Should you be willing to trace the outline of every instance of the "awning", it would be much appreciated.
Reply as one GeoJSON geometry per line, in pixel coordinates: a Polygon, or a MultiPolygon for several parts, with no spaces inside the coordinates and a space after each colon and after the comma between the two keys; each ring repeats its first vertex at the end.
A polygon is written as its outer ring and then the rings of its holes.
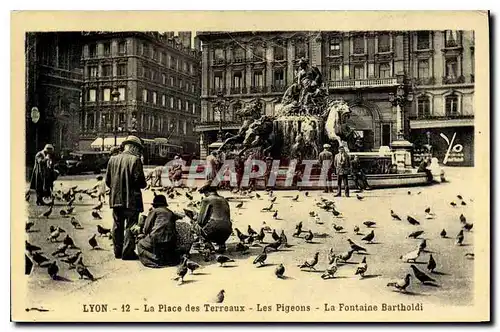
{"type": "Polygon", "coordinates": [[[216,142],[212,143],[207,147],[212,148],[220,148],[218,147],[222,146],[223,142],[216,142]]]}
{"type": "MultiPolygon", "coordinates": [[[[107,148],[115,146],[115,138],[113,137],[106,137],[104,140],[104,147],[107,148]]],[[[103,144],[103,140],[102,137],[99,137],[94,140],[91,144],[91,148],[102,148],[103,144]]],[[[125,141],[126,137],[117,137],[116,140],[116,146],[120,145],[125,141]]]]}

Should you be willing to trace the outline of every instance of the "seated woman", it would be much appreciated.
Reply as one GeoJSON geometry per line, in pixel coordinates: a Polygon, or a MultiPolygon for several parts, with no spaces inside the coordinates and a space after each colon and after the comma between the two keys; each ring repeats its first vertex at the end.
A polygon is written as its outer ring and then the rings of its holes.
{"type": "Polygon", "coordinates": [[[138,239],[137,248],[139,259],[143,265],[153,268],[158,268],[166,266],[173,266],[179,264],[182,255],[188,253],[194,240],[189,223],[175,222],[183,217],[167,208],[168,204],[164,195],[155,195],[153,202],[153,209],[146,218],[143,225],[138,225],[142,229],[142,233],[138,235],[138,239]]]}
{"type": "Polygon", "coordinates": [[[427,180],[429,183],[433,182],[433,177],[432,173],[428,167],[429,167],[431,163],[431,159],[429,158],[427,159],[423,159],[417,170],[417,173],[424,172],[425,172],[427,176],[427,180]]]}

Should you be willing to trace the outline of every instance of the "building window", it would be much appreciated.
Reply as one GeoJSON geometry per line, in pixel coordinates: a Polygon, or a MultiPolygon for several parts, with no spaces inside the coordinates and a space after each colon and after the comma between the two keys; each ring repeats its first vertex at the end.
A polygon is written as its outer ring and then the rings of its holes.
{"type": "Polygon", "coordinates": [[[185,101],[185,111],[189,111],[189,101],[185,101]]]}
{"type": "Polygon", "coordinates": [[[454,116],[458,115],[458,97],[456,94],[452,94],[448,96],[447,96],[445,100],[445,112],[446,116],[454,116]]]}
{"type": "Polygon", "coordinates": [[[97,101],[96,100],[96,89],[89,89],[88,92],[88,101],[93,102],[97,101]]]}
{"type": "MultiPolygon", "coordinates": [[[[242,87],[243,83],[242,72],[235,72],[237,73],[233,73],[233,88],[240,89],[242,87]]],[[[194,88],[194,85],[193,86],[194,88]]]]}
{"type": "Polygon", "coordinates": [[[117,67],[117,75],[120,76],[126,76],[127,74],[127,65],[125,64],[118,64],[117,67]]]}
{"type": "Polygon", "coordinates": [[[426,118],[430,116],[430,98],[427,96],[421,96],[418,98],[417,105],[417,117],[420,118],[426,118]]]}
{"type": "Polygon", "coordinates": [[[379,78],[387,78],[391,77],[391,68],[389,63],[382,63],[380,64],[379,65],[379,78]]]}
{"type": "Polygon", "coordinates": [[[244,62],[245,58],[245,50],[241,47],[236,47],[233,52],[234,62],[244,62]]]}
{"type": "Polygon", "coordinates": [[[389,124],[383,124],[382,127],[382,146],[389,146],[391,142],[391,125],[389,124]]]}
{"type": "Polygon", "coordinates": [[[364,65],[355,65],[354,68],[354,79],[364,79],[364,65]]]}
{"type": "Polygon", "coordinates": [[[214,88],[220,90],[218,89],[222,89],[223,85],[223,80],[222,73],[216,73],[214,77],[214,88]]]}
{"type": "Polygon", "coordinates": [[[419,60],[417,65],[418,67],[418,78],[428,78],[429,76],[429,60],[427,59],[421,59],[423,60],[419,60]]]}
{"type": "Polygon", "coordinates": [[[390,35],[386,33],[382,34],[381,33],[378,37],[378,52],[390,52],[391,48],[390,41],[390,35]]]}
{"type": "Polygon", "coordinates": [[[179,88],[182,89],[183,87],[184,82],[183,81],[182,79],[179,79],[179,88]]]}
{"type": "Polygon", "coordinates": [[[303,58],[307,58],[307,44],[303,41],[297,41],[296,45],[295,46],[295,58],[298,59],[303,58]]]}
{"type": "Polygon", "coordinates": [[[165,107],[166,105],[166,95],[163,94],[162,97],[162,106],[165,107]]]}
{"type": "Polygon", "coordinates": [[[329,55],[332,56],[336,56],[341,54],[341,43],[339,38],[333,38],[331,39],[330,40],[329,51],[329,55]]]}
{"type": "Polygon", "coordinates": [[[162,75],[162,84],[165,85],[166,85],[166,79],[167,81],[166,76],[163,72],[162,75]]]}
{"type": "MultiPolygon", "coordinates": [[[[253,54],[253,61],[265,61],[266,59],[264,48],[263,49],[262,45],[257,45],[254,47],[253,54]]],[[[276,55],[275,58],[276,60],[276,55]]]]}
{"type": "Polygon", "coordinates": [[[190,74],[194,74],[194,68],[193,64],[188,65],[190,66],[190,71],[189,69],[190,74]]]}
{"type": "Polygon", "coordinates": [[[445,64],[445,77],[449,79],[453,79],[457,77],[458,75],[458,65],[457,58],[453,57],[454,58],[450,58],[446,59],[445,64]]]}
{"type": "Polygon", "coordinates": [[[124,101],[126,99],[125,92],[126,94],[126,90],[125,87],[120,87],[118,88],[119,96],[118,100],[120,101],[124,101]]]}
{"type": "Polygon", "coordinates": [[[224,61],[224,50],[220,48],[218,48],[214,50],[214,57],[215,63],[223,63],[224,61]]]}
{"type": "Polygon", "coordinates": [[[264,77],[262,71],[257,71],[259,72],[254,72],[253,79],[253,86],[256,87],[262,87],[264,84],[264,77]]]}
{"type": "Polygon", "coordinates": [[[417,32],[417,49],[430,49],[430,32],[428,31],[421,31],[417,32]]]}
{"type": "Polygon", "coordinates": [[[110,101],[111,99],[110,100],[111,93],[111,89],[109,88],[104,88],[103,91],[103,101],[110,101]]]}
{"type": "Polygon", "coordinates": [[[195,114],[196,112],[196,106],[193,102],[192,107],[192,114],[195,114]]]}
{"type": "Polygon", "coordinates": [[[182,100],[180,99],[176,100],[178,101],[177,106],[178,106],[178,110],[182,110],[182,100]]]}
{"type": "Polygon", "coordinates": [[[174,65],[173,58],[171,55],[168,55],[168,62],[167,64],[169,68],[173,69],[173,63],[174,65]]]}
{"type": "Polygon", "coordinates": [[[109,56],[111,53],[111,44],[109,43],[104,43],[104,56],[109,56]]]}
{"type": "Polygon", "coordinates": [[[195,91],[195,84],[191,84],[191,93],[193,93],[194,95],[195,91]]]}
{"type": "Polygon", "coordinates": [[[89,130],[95,130],[95,113],[87,113],[86,121],[86,129],[89,130]]]}
{"type": "Polygon", "coordinates": [[[154,92],[152,94],[152,101],[155,106],[157,103],[157,94],[158,93],[154,92]]]}
{"type": "Polygon", "coordinates": [[[149,57],[150,55],[150,50],[148,45],[144,43],[143,45],[142,52],[143,52],[142,55],[146,57],[149,57]]]}
{"type": "Polygon", "coordinates": [[[92,58],[97,57],[97,46],[96,44],[92,44],[90,45],[89,46],[89,56],[92,58]]]}
{"type": "Polygon", "coordinates": [[[158,51],[155,49],[153,49],[153,60],[158,60],[158,51]]]}
{"type": "Polygon", "coordinates": [[[274,72],[274,85],[277,86],[281,87],[285,85],[284,77],[284,73],[283,69],[276,69],[274,72]]]}
{"type": "Polygon", "coordinates": [[[164,64],[166,56],[164,52],[161,52],[160,55],[160,63],[163,64],[164,64]]]}
{"type": "Polygon", "coordinates": [[[174,85],[174,77],[172,76],[169,77],[169,82],[170,84],[169,85],[173,87],[174,85]]]}
{"type": "Polygon", "coordinates": [[[93,66],[89,67],[89,77],[94,78],[96,78],[98,75],[98,67],[96,66],[93,66]]]}
{"type": "Polygon", "coordinates": [[[111,65],[103,65],[102,67],[103,75],[101,76],[106,77],[110,77],[112,74],[112,69],[111,65]]]}
{"type": "Polygon", "coordinates": [[[174,98],[172,97],[170,97],[169,104],[171,109],[175,108],[174,107],[174,98]]]}
{"type": "Polygon", "coordinates": [[[445,33],[445,46],[448,47],[455,47],[459,46],[459,36],[458,31],[454,30],[446,30],[445,33]]]}
{"type": "Polygon", "coordinates": [[[188,71],[188,66],[187,62],[184,61],[183,64],[183,71],[187,73],[188,71]]]}
{"type": "Polygon", "coordinates": [[[363,36],[355,36],[353,40],[353,54],[364,54],[365,52],[365,41],[363,36]]]}
{"type": "Polygon", "coordinates": [[[118,44],[118,53],[122,55],[125,54],[126,54],[126,42],[124,41],[120,41],[118,44]]]}
{"type": "Polygon", "coordinates": [[[148,91],[145,89],[143,89],[143,102],[147,103],[146,102],[148,101],[148,91]]]}
{"type": "Polygon", "coordinates": [[[177,57],[175,60],[175,69],[178,71],[180,71],[181,67],[180,69],[180,61],[177,57]]]}
{"type": "Polygon", "coordinates": [[[336,81],[334,80],[340,80],[342,79],[341,72],[341,66],[339,65],[335,65],[330,67],[330,80],[336,81]]]}
{"type": "Polygon", "coordinates": [[[285,60],[285,49],[282,45],[278,44],[274,46],[274,60],[278,61],[283,60],[285,60]]]}

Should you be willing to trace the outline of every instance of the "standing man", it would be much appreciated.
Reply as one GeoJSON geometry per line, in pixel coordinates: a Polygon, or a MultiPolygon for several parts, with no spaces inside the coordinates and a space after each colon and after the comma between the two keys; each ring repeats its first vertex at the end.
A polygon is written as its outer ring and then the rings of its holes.
{"type": "Polygon", "coordinates": [[[326,182],[324,193],[332,192],[333,194],[333,189],[331,185],[332,176],[333,170],[333,160],[334,158],[332,152],[330,152],[330,148],[331,148],[330,144],[324,144],[323,146],[323,150],[319,155],[319,162],[321,166],[323,172],[323,168],[326,168],[327,173],[326,182]]]}
{"type": "Polygon", "coordinates": [[[35,157],[35,165],[33,171],[30,185],[30,189],[34,189],[36,192],[36,205],[46,205],[43,200],[43,198],[49,197],[52,195],[53,183],[56,179],[57,175],[54,169],[54,164],[53,160],[54,148],[52,144],[46,144],[43,150],[38,152],[35,157]]]}
{"type": "Polygon", "coordinates": [[[228,201],[223,197],[218,194],[215,186],[212,186],[210,182],[207,182],[203,187],[199,189],[200,193],[205,194],[205,198],[202,199],[197,221],[198,229],[198,233],[207,241],[214,243],[218,246],[218,252],[220,253],[224,252],[226,248],[225,243],[231,234],[232,232],[232,223],[230,217],[230,207],[228,201]]]}
{"type": "Polygon", "coordinates": [[[366,189],[366,190],[370,190],[371,189],[367,181],[366,175],[365,175],[360,163],[359,158],[356,154],[351,164],[352,169],[352,173],[354,180],[355,184],[357,187],[361,192],[366,189]]]}
{"type": "Polygon", "coordinates": [[[114,222],[112,230],[112,234],[115,258],[126,260],[134,260],[138,258],[135,252],[135,238],[130,228],[138,222],[139,213],[143,211],[143,203],[141,190],[147,186],[142,164],[141,157],[143,146],[141,139],[135,136],[128,136],[123,143],[124,147],[124,151],[120,154],[111,157],[108,163],[106,175],[106,184],[110,189],[110,197],[109,195],[110,206],[113,210],[113,218],[114,222]]]}
{"type": "Polygon", "coordinates": [[[218,155],[217,151],[214,150],[207,156],[206,161],[206,165],[208,173],[206,173],[207,180],[212,181],[215,179],[217,174],[219,161],[218,159],[218,155]]]}
{"type": "Polygon", "coordinates": [[[336,171],[337,179],[337,192],[336,196],[339,197],[341,196],[342,188],[342,182],[345,186],[345,196],[349,198],[349,191],[348,176],[350,172],[350,167],[351,167],[350,163],[349,156],[345,151],[344,146],[340,145],[338,154],[335,155],[334,162],[334,166],[336,171]]]}

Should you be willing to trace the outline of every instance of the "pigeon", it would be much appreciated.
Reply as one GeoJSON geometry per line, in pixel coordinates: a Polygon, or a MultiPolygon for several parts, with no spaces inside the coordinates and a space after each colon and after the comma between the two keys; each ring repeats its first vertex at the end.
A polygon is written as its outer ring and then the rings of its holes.
{"type": "Polygon", "coordinates": [[[349,242],[351,249],[355,251],[355,252],[359,252],[362,251],[366,252],[366,249],[354,243],[351,239],[347,239],[348,243],[349,242]]]}
{"type": "Polygon", "coordinates": [[[236,245],[235,250],[239,252],[246,253],[249,249],[250,248],[246,245],[240,242],[239,241],[236,245]]]}
{"type": "Polygon", "coordinates": [[[369,228],[377,224],[375,223],[377,222],[371,221],[367,221],[363,222],[364,225],[369,228]]]}
{"type": "Polygon", "coordinates": [[[360,234],[359,233],[360,228],[356,225],[355,225],[353,230],[356,235],[360,234]]]}
{"type": "Polygon", "coordinates": [[[98,248],[98,244],[96,238],[96,234],[92,234],[94,235],[88,240],[89,245],[94,249],[98,248]]]}
{"type": "Polygon", "coordinates": [[[427,283],[428,282],[435,282],[435,280],[427,275],[416,267],[414,264],[410,265],[410,266],[412,269],[415,277],[423,284],[427,283]]]}
{"type": "Polygon", "coordinates": [[[366,261],[366,257],[364,257],[362,261],[357,267],[355,274],[356,275],[360,275],[362,279],[363,278],[365,273],[366,273],[368,267],[366,261]]]}
{"type": "Polygon", "coordinates": [[[395,214],[393,210],[390,210],[391,217],[396,220],[402,221],[401,220],[401,218],[396,214],[395,214]]]}
{"type": "Polygon", "coordinates": [[[304,194],[307,198],[309,196],[309,192],[306,191],[304,194]]]}
{"type": "Polygon", "coordinates": [[[462,213],[459,218],[461,223],[464,224],[465,224],[467,220],[466,219],[466,218],[462,213]]]}
{"type": "Polygon", "coordinates": [[[447,233],[445,229],[444,229],[440,232],[440,236],[443,238],[446,238],[447,237],[447,233]]]}
{"type": "Polygon", "coordinates": [[[373,229],[369,234],[365,236],[360,240],[365,241],[368,243],[371,243],[373,240],[375,236],[374,231],[373,229]]]}
{"type": "Polygon", "coordinates": [[[465,201],[461,201],[461,205],[463,206],[467,205],[465,201]]]}
{"type": "Polygon", "coordinates": [[[399,280],[387,283],[387,287],[393,287],[398,290],[404,292],[406,292],[406,288],[410,285],[411,274],[407,274],[404,279],[399,280]]]}
{"type": "Polygon", "coordinates": [[[307,241],[306,242],[310,243],[313,239],[314,236],[311,230],[309,230],[308,234],[305,234],[307,235],[303,238],[307,241]]]}
{"type": "Polygon", "coordinates": [[[273,214],[272,218],[273,216],[273,219],[277,219],[278,215],[278,211],[276,210],[273,214]]]}
{"type": "Polygon", "coordinates": [[[276,277],[282,279],[284,276],[285,270],[285,266],[284,268],[283,264],[281,264],[275,269],[275,273],[276,277]]]}
{"type": "Polygon", "coordinates": [[[408,235],[408,238],[412,238],[416,239],[417,238],[425,232],[423,230],[419,230],[414,232],[413,232],[408,235]]]}
{"type": "Polygon", "coordinates": [[[226,263],[230,262],[234,262],[234,260],[224,255],[219,255],[216,257],[216,261],[222,266],[226,263]]]}
{"type": "Polygon", "coordinates": [[[273,207],[273,204],[272,204],[269,206],[261,209],[261,211],[271,211],[273,207]]]}
{"type": "Polygon", "coordinates": [[[450,201],[450,205],[454,207],[458,206],[457,205],[453,200],[451,203],[450,201]]]}
{"type": "Polygon", "coordinates": [[[99,211],[101,210],[103,206],[103,202],[100,202],[92,208],[94,211],[99,211]]]}
{"type": "Polygon", "coordinates": [[[88,269],[87,267],[82,264],[78,264],[76,268],[77,273],[79,274],[79,278],[82,279],[86,278],[92,281],[96,280],[95,279],[94,277],[88,269]]]}
{"type": "Polygon", "coordinates": [[[41,249],[41,248],[35,245],[30,244],[29,242],[25,240],[25,247],[26,251],[28,251],[31,255],[33,252],[40,251],[41,249]]]}
{"type": "Polygon", "coordinates": [[[59,227],[54,230],[54,231],[50,233],[49,237],[46,239],[49,240],[51,242],[57,241],[58,238],[62,232],[65,232],[60,228],[59,227]]]}
{"type": "Polygon", "coordinates": [[[258,193],[255,193],[257,199],[260,199],[261,197],[262,196],[258,193]]]}
{"type": "Polygon", "coordinates": [[[427,269],[432,273],[436,267],[436,262],[433,257],[431,253],[429,259],[427,266],[427,269]]]}
{"type": "Polygon", "coordinates": [[[460,194],[456,196],[458,197],[457,198],[461,200],[463,200],[463,198],[460,194]]]}
{"type": "Polygon", "coordinates": [[[53,205],[50,205],[48,210],[43,213],[42,216],[46,218],[47,220],[51,214],[53,209],[53,205]]]}
{"type": "Polygon", "coordinates": [[[57,229],[54,225],[50,225],[49,227],[49,231],[52,233],[53,232],[57,229]]]}
{"type": "Polygon", "coordinates": [[[56,280],[58,272],[59,272],[59,267],[57,265],[56,261],[53,261],[48,267],[47,271],[50,277],[54,280],[56,280]]]}
{"type": "Polygon", "coordinates": [[[98,220],[102,219],[102,218],[98,212],[96,211],[92,211],[92,213],[91,213],[93,218],[96,219],[100,219],[98,220]]]}
{"type": "Polygon", "coordinates": [[[404,255],[400,256],[400,259],[406,262],[407,262],[411,261],[416,262],[416,258],[417,260],[421,252],[421,251],[419,248],[415,250],[408,253],[404,255]]]}
{"type": "Polygon", "coordinates": [[[420,225],[420,223],[414,218],[410,216],[407,216],[407,221],[412,225],[420,225]]]}
{"type": "Polygon", "coordinates": [[[319,252],[316,252],[313,259],[307,261],[307,260],[303,263],[297,266],[302,269],[305,268],[316,270],[315,267],[316,264],[317,266],[319,256],[319,252]]]}
{"type": "Polygon", "coordinates": [[[264,232],[271,233],[272,231],[271,227],[267,225],[265,221],[263,221],[262,226],[262,227],[264,231],[264,232]]]}
{"type": "Polygon", "coordinates": [[[75,217],[71,217],[71,218],[70,222],[75,229],[80,229],[84,228],[82,226],[75,217]]]}
{"type": "Polygon", "coordinates": [[[284,230],[281,231],[281,232],[279,241],[285,246],[287,246],[288,242],[287,244],[287,238],[284,232],[284,230]]]}
{"type": "Polygon", "coordinates": [[[339,217],[341,213],[334,208],[332,206],[332,213],[335,217],[339,217]]]}
{"type": "Polygon", "coordinates": [[[67,245],[70,248],[75,248],[74,240],[68,235],[70,234],[67,234],[65,238],[63,240],[63,244],[67,245]]]}
{"type": "Polygon", "coordinates": [[[239,202],[241,203],[239,203],[235,206],[238,210],[239,209],[243,207],[243,202],[239,202]]]}
{"type": "Polygon", "coordinates": [[[40,265],[46,262],[50,260],[40,252],[34,252],[34,253],[32,257],[34,261],[39,265],[37,266],[42,266],[40,265]]]}
{"type": "Polygon", "coordinates": [[[77,252],[70,256],[64,259],[62,259],[62,261],[67,263],[71,266],[69,267],[73,267],[77,260],[79,259],[82,252],[81,251],[77,251],[77,252]]]}
{"type": "Polygon", "coordinates": [[[425,217],[425,219],[430,220],[430,219],[434,219],[434,215],[429,213],[427,213],[425,217]]]}
{"type": "Polygon", "coordinates": [[[62,216],[66,216],[67,214],[66,210],[62,209],[60,211],[60,215],[62,216]]]}
{"type": "Polygon", "coordinates": [[[27,220],[29,221],[26,222],[25,229],[28,232],[30,232],[30,230],[34,225],[35,224],[34,221],[27,220]]]}
{"type": "Polygon", "coordinates": [[[220,290],[216,297],[215,302],[218,303],[223,303],[225,296],[225,292],[222,288],[222,290],[220,290]]]}
{"type": "Polygon", "coordinates": [[[475,257],[474,253],[466,253],[464,256],[469,259],[474,259],[474,255],[475,257]]]}
{"type": "Polygon", "coordinates": [[[265,263],[266,258],[267,260],[267,254],[266,249],[267,251],[267,247],[268,246],[264,247],[262,253],[260,254],[254,259],[253,264],[260,264],[260,266],[263,266],[265,263]]]}
{"type": "Polygon", "coordinates": [[[407,191],[407,194],[410,195],[411,195],[411,191],[407,191]]]}
{"type": "Polygon", "coordinates": [[[339,225],[333,224],[333,227],[336,232],[341,232],[343,230],[343,226],[339,225]]]}
{"type": "Polygon", "coordinates": [[[298,201],[299,197],[299,195],[296,195],[293,199],[292,197],[292,201],[298,201]]]}
{"type": "Polygon", "coordinates": [[[356,198],[361,201],[362,199],[363,201],[364,197],[358,194],[356,194],[356,198]]]}
{"type": "Polygon", "coordinates": [[[101,225],[97,225],[97,230],[101,237],[102,236],[103,236],[111,232],[111,230],[103,227],[101,225]]]}
{"type": "Polygon", "coordinates": [[[316,216],[316,212],[314,211],[310,211],[309,214],[310,217],[315,217],[316,216]]]}
{"type": "Polygon", "coordinates": [[[267,245],[266,246],[265,248],[269,248],[268,247],[274,249],[276,251],[278,251],[282,244],[284,244],[280,241],[282,240],[277,240],[279,241],[276,241],[267,245]]]}
{"type": "Polygon", "coordinates": [[[193,196],[191,195],[189,194],[191,193],[186,192],[185,195],[189,200],[193,200],[193,196]]]}
{"type": "Polygon", "coordinates": [[[423,252],[427,246],[427,244],[426,239],[422,239],[422,240],[419,245],[419,250],[423,252]]]}
{"type": "Polygon", "coordinates": [[[177,269],[177,273],[176,271],[177,276],[173,279],[179,281],[179,284],[182,284],[184,280],[185,275],[188,273],[188,268],[186,264],[187,260],[187,258],[185,255],[184,258],[182,262],[177,269]]]}
{"type": "Polygon", "coordinates": [[[277,197],[273,197],[273,198],[269,200],[273,203],[276,201],[277,197]]]}
{"type": "Polygon", "coordinates": [[[459,230],[461,231],[457,234],[456,239],[456,244],[458,245],[462,245],[464,239],[464,235],[463,230],[459,230]]]}
{"type": "Polygon", "coordinates": [[[252,237],[258,234],[255,230],[254,231],[250,225],[248,225],[248,227],[247,231],[248,235],[252,237]]]}
{"type": "Polygon", "coordinates": [[[338,258],[338,259],[343,261],[346,262],[351,258],[353,253],[354,253],[354,250],[351,249],[346,252],[334,256],[338,258]]]}
{"type": "Polygon", "coordinates": [[[245,242],[249,237],[248,235],[244,234],[237,228],[235,228],[236,233],[238,238],[239,238],[240,242],[245,242]]]}
{"type": "Polygon", "coordinates": [[[334,278],[334,276],[338,269],[337,262],[337,258],[334,258],[332,263],[331,264],[325,271],[321,276],[322,279],[327,279],[334,278]]]}
{"type": "Polygon", "coordinates": [[[473,227],[473,223],[466,223],[461,227],[467,231],[470,231],[473,227]]]}
{"type": "Polygon", "coordinates": [[[265,237],[265,235],[264,228],[261,228],[259,233],[256,233],[254,236],[254,240],[259,241],[257,242],[262,242],[265,237]]]}
{"type": "Polygon", "coordinates": [[[277,233],[275,229],[273,229],[272,236],[273,240],[277,241],[281,238],[280,237],[277,233]]]}

